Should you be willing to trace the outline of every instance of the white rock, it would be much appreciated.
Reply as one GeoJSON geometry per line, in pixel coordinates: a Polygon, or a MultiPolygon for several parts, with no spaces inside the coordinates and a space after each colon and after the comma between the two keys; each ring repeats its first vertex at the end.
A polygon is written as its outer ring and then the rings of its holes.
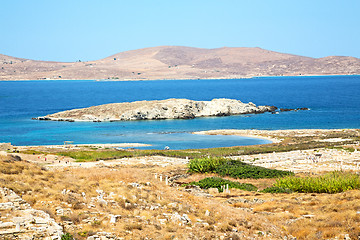
{"type": "Polygon", "coordinates": [[[267,106],[257,106],[251,102],[247,104],[238,100],[230,99],[214,99],[211,101],[196,101],[185,99],[166,99],[168,100],[154,101],[142,101],[127,103],[118,103],[108,104],[81,109],[75,109],[48,115],[44,117],[38,117],[39,120],[52,120],[56,121],[60,120],[71,121],[116,121],[139,120],[162,119],[185,119],[199,117],[232,115],[273,111],[274,108],[267,106]]]}
{"type": "Polygon", "coordinates": [[[172,222],[176,222],[174,223],[182,221],[182,219],[181,215],[176,212],[173,214],[172,214],[171,218],[170,218],[172,222]]]}
{"type": "Polygon", "coordinates": [[[159,219],[160,224],[166,224],[167,220],[168,219],[159,219]]]}
{"type": "Polygon", "coordinates": [[[182,221],[184,221],[186,223],[191,223],[191,219],[189,218],[187,214],[183,214],[182,219],[181,217],[182,221]]]}
{"type": "Polygon", "coordinates": [[[210,216],[210,211],[208,210],[205,211],[205,216],[210,216]]]}
{"type": "Polygon", "coordinates": [[[0,228],[6,228],[13,227],[15,224],[12,222],[3,222],[1,223],[0,224],[0,228]]]}

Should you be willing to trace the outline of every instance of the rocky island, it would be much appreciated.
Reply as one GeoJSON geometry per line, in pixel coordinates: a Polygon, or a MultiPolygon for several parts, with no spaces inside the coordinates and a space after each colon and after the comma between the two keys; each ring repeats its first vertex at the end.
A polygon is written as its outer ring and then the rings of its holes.
{"type": "Polygon", "coordinates": [[[214,99],[210,101],[197,101],[185,99],[169,99],[165,100],[142,101],[118,103],[114,103],[79,109],[75,109],[56,113],[41,117],[33,118],[39,120],[66,121],[92,121],[96,122],[111,121],[151,120],[174,119],[192,119],[198,117],[224,116],[255,113],[274,112],[278,107],[270,106],[256,106],[253,102],[245,103],[238,100],[230,99],[214,99]]]}

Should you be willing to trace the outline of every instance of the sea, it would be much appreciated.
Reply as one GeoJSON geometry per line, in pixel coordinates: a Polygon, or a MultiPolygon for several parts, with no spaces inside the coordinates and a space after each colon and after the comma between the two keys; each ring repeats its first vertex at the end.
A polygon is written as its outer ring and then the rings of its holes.
{"type": "Polygon", "coordinates": [[[15,145],[55,145],[62,144],[66,141],[72,141],[76,144],[115,143],[137,143],[152,144],[147,148],[162,149],[167,145],[172,149],[187,149],[238,146],[269,143],[269,140],[236,136],[217,136],[195,135],[190,133],[197,131],[220,129],[260,129],[264,130],[287,129],[329,129],[360,128],[360,75],[351,76],[309,76],[287,77],[263,77],[244,79],[182,80],[126,81],[68,80],[10,81],[0,81],[0,142],[10,142],[15,145]],[[278,114],[252,114],[233,116],[200,118],[185,120],[166,120],[111,122],[60,122],[32,120],[32,118],[70,109],[83,108],[107,103],[128,102],[143,100],[161,100],[171,98],[183,98],[195,100],[211,100],[215,98],[226,98],[235,99],[245,102],[252,102],[258,105],[272,105],[282,108],[293,108],[308,107],[310,111],[300,111],[282,112],[278,114]]]}

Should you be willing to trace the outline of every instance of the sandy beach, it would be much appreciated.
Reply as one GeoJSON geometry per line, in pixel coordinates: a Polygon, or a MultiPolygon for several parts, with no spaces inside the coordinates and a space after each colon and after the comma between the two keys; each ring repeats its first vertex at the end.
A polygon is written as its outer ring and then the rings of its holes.
{"type": "Polygon", "coordinates": [[[268,140],[274,143],[278,143],[282,141],[287,137],[313,137],[320,141],[324,141],[335,142],[340,140],[344,142],[344,139],[325,139],[321,140],[319,139],[327,134],[331,133],[352,132],[357,132],[360,130],[354,129],[302,129],[280,130],[249,130],[227,129],[221,129],[217,130],[213,130],[205,131],[193,132],[193,134],[214,135],[235,135],[239,136],[259,138],[268,140]]]}
{"type": "Polygon", "coordinates": [[[223,129],[221,130],[216,130],[202,131],[194,132],[191,134],[208,135],[233,135],[247,137],[263,139],[271,141],[272,143],[276,143],[281,142],[280,140],[273,137],[264,136],[264,130],[247,130],[227,129],[223,129]]]}

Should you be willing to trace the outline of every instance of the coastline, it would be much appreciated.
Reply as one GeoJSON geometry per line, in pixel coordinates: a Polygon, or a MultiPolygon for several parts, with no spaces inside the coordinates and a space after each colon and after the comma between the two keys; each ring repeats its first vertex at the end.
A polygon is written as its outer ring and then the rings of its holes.
{"type": "MultiPolygon", "coordinates": [[[[112,148],[130,148],[149,147],[153,146],[152,144],[134,143],[105,143],[107,144],[99,143],[77,144],[69,143],[71,144],[55,145],[16,145],[12,145],[14,149],[21,150],[32,150],[37,149],[35,150],[44,149],[64,149],[68,150],[70,149],[91,148],[97,148],[101,149],[112,148]]],[[[253,133],[245,133],[248,131],[253,131],[251,130],[245,130],[227,129],[225,130],[210,130],[206,131],[190,132],[190,134],[207,135],[232,135],[259,139],[271,141],[269,142],[274,143],[278,143],[282,141],[272,137],[260,136],[253,133]]],[[[268,143],[263,143],[259,145],[270,144],[268,143]]],[[[262,131],[261,129],[256,131],[262,131]]]]}
{"type": "Polygon", "coordinates": [[[188,80],[215,80],[236,79],[240,80],[243,79],[247,79],[266,78],[270,78],[293,77],[324,77],[347,76],[360,76],[359,74],[327,74],[323,75],[313,74],[306,74],[302,75],[273,75],[253,76],[231,77],[224,77],[196,78],[167,78],[159,79],[155,78],[153,80],[152,78],[146,79],[0,79],[0,82],[5,82],[32,81],[83,81],[87,81],[110,82],[122,82],[143,81],[168,81],[179,80],[183,81],[188,80]]]}
{"type": "MultiPolygon", "coordinates": [[[[272,143],[264,143],[266,144],[281,143],[285,138],[290,137],[312,137],[317,138],[323,134],[336,133],[347,131],[359,131],[359,129],[353,128],[351,129],[297,129],[275,130],[267,130],[245,129],[221,129],[191,132],[191,134],[204,135],[231,135],[238,136],[261,139],[266,140],[272,143]]],[[[79,144],[57,145],[13,145],[13,147],[19,150],[26,150],[43,149],[41,148],[50,149],[67,149],[90,148],[97,148],[101,149],[112,148],[128,148],[147,147],[152,146],[151,144],[135,143],[93,143],[89,144],[79,144]]],[[[336,138],[327,139],[319,140],[317,141],[330,142],[336,142],[340,140],[336,138]]],[[[346,138],[341,140],[347,140],[346,138]]]]}
{"type": "Polygon", "coordinates": [[[93,144],[79,144],[49,145],[16,145],[12,146],[15,147],[20,150],[29,149],[49,148],[59,149],[63,148],[64,149],[70,149],[83,147],[96,148],[127,148],[144,147],[153,146],[149,144],[135,143],[105,143],[107,144],[99,143],[95,143],[93,144]]]}
{"type": "MultiPolygon", "coordinates": [[[[272,130],[240,129],[221,129],[215,130],[201,131],[193,132],[193,134],[212,135],[232,135],[248,137],[257,138],[268,140],[274,143],[278,143],[282,142],[284,138],[289,137],[317,137],[323,134],[331,132],[355,131],[359,130],[355,128],[353,129],[298,129],[276,130],[272,130]]],[[[328,139],[332,141],[337,141],[337,139],[328,139]]],[[[327,140],[322,140],[325,141],[327,140]]]]}
{"type": "Polygon", "coordinates": [[[221,129],[217,130],[213,130],[201,131],[192,132],[192,134],[205,135],[232,135],[246,137],[262,139],[267,140],[272,142],[270,143],[277,143],[281,142],[280,140],[273,137],[261,136],[257,135],[254,131],[260,131],[264,134],[262,131],[267,131],[265,130],[247,130],[229,129],[221,129]]]}

